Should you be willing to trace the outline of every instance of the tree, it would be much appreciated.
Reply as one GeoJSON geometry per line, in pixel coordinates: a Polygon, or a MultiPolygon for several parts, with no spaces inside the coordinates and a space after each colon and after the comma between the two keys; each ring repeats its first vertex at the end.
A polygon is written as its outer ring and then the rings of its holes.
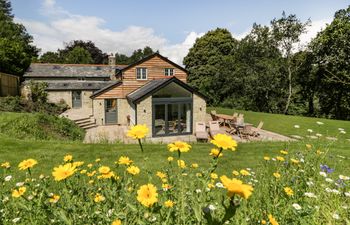
{"type": "Polygon", "coordinates": [[[234,55],[234,59],[231,64],[231,70],[233,73],[226,85],[231,89],[227,94],[231,92],[223,102],[222,105],[230,107],[259,111],[279,113],[284,103],[283,96],[285,88],[285,83],[283,77],[283,66],[281,66],[283,60],[280,52],[276,47],[270,31],[269,27],[254,24],[250,33],[239,42],[237,49],[234,55]]]}
{"type": "Polygon", "coordinates": [[[65,64],[66,63],[73,64],[89,64],[93,62],[93,60],[89,52],[83,48],[81,47],[75,47],[74,49],[68,52],[64,59],[65,64]]]}
{"type": "Polygon", "coordinates": [[[57,52],[53,52],[49,51],[45,53],[41,56],[40,55],[39,62],[44,63],[62,63],[62,59],[58,53],[57,52]]]}
{"type": "Polygon", "coordinates": [[[65,48],[63,49],[58,50],[60,57],[65,58],[67,54],[77,47],[83,48],[84,49],[89,52],[90,56],[92,59],[91,63],[96,64],[107,64],[108,62],[108,55],[105,53],[104,53],[97,47],[95,45],[92,41],[74,40],[70,42],[65,44],[65,48]]]}
{"type": "Polygon", "coordinates": [[[238,41],[233,38],[231,34],[227,29],[218,28],[208,32],[202,37],[198,38],[186,57],[185,57],[183,62],[186,68],[189,72],[188,79],[192,86],[200,90],[210,98],[208,103],[215,104],[221,103],[225,95],[224,91],[226,90],[227,84],[226,80],[232,72],[226,69],[230,64],[231,59],[230,58],[232,54],[234,54],[238,41]],[[225,69],[225,72],[219,69],[225,69]]]}
{"type": "Polygon", "coordinates": [[[305,32],[306,28],[310,22],[308,21],[303,23],[295,16],[297,15],[292,15],[286,16],[285,12],[282,13],[282,18],[278,19],[274,19],[271,21],[272,33],[277,45],[281,51],[286,60],[286,64],[288,81],[288,96],[285,107],[284,112],[286,115],[291,102],[292,96],[292,76],[295,68],[292,67],[293,46],[300,41],[300,35],[305,32]]]}
{"type": "Polygon", "coordinates": [[[13,16],[11,13],[11,5],[9,1],[5,0],[0,0],[0,72],[8,73],[18,75],[23,75],[26,70],[29,66],[31,61],[31,58],[37,56],[39,50],[34,46],[32,44],[33,38],[27,32],[24,26],[13,22],[13,16]]]}
{"type": "Polygon", "coordinates": [[[116,53],[115,55],[117,64],[131,64],[136,62],[154,53],[155,53],[151,47],[147,46],[143,48],[145,49],[140,49],[134,50],[131,56],[129,57],[123,54],[116,53]]]}
{"type": "Polygon", "coordinates": [[[324,30],[320,32],[310,45],[312,51],[315,56],[315,60],[313,65],[317,71],[320,81],[320,89],[319,93],[320,105],[322,112],[326,115],[334,117],[338,119],[350,119],[350,99],[349,95],[350,89],[350,23],[350,5],[347,9],[343,9],[336,12],[333,21],[324,30]]]}

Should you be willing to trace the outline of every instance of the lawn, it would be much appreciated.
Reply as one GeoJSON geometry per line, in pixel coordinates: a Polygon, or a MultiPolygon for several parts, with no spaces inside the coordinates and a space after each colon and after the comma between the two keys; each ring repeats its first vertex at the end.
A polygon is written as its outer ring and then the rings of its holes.
{"type": "MultiPolygon", "coordinates": [[[[50,174],[53,167],[62,163],[63,157],[67,154],[72,154],[76,160],[83,161],[87,163],[95,161],[95,159],[100,158],[103,165],[112,166],[117,159],[121,156],[129,156],[138,165],[144,169],[154,172],[167,165],[166,157],[171,156],[178,156],[168,151],[165,144],[144,144],[145,153],[141,154],[140,150],[138,145],[132,144],[127,145],[123,144],[85,144],[78,142],[46,141],[21,140],[0,136],[1,149],[0,150],[0,162],[8,161],[15,165],[24,159],[31,158],[37,159],[40,165],[33,173],[38,173],[50,174]],[[143,160],[146,156],[148,160],[143,160]]],[[[284,142],[269,142],[241,143],[235,152],[229,151],[224,151],[224,157],[220,158],[221,163],[218,168],[218,173],[229,173],[234,169],[250,168],[259,169],[265,155],[274,156],[278,154],[281,149],[289,149],[295,151],[305,149],[305,143],[311,143],[316,146],[320,145],[320,149],[324,151],[324,147],[329,145],[329,156],[326,156],[330,166],[337,167],[339,172],[345,172],[350,173],[350,153],[348,149],[348,143],[340,141],[336,142],[323,141],[319,142],[310,140],[310,142],[294,142],[290,143],[284,142]],[[337,164],[333,162],[332,157],[338,157],[344,155],[344,164],[337,164]]],[[[193,149],[188,153],[182,155],[182,157],[188,164],[193,163],[197,163],[203,167],[208,167],[210,162],[209,151],[213,146],[208,143],[198,143],[193,145],[193,149]]]]}
{"type": "MultiPolygon", "coordinates": [[[[3,187],[0,191],[0,202],[4,203],[3,214],[0,218],[0,224],[11,224],[18,220],[22,224],[46,224],[47,220],[54,224],[84,224],[100,221],[104,224],[112,224],[113,220],[128,224],[222,224],[229,219],[229,224],[259,224],[264,220],[270,220],[270,213],[282,224],[337,224],[349,224],[347,208],[350,204],[349,178],[340,179],[341,175],[350,176],[350,162],[349,141],[343,137],[336,141],[329,141],[324,138],[287,142],[261,142],[239,143],[236,151],[223,150],[224,157],[219,158],[216,179],[212,173],[216,161],[209,153],[213,145],[209,143],[191,143],[192,149],[186,153],[182,153],[181,157],[187,164],[187,168],[178,168],[175,161],[170,166],[167,157],[172,156],[176,159],[177,153],[168,152],[166,144],[144,144],[144,154],[137,144],[85,144],[79,141],[57,140],[39,140],[31,136],[20,138],[13,137],[4,130],[0,135],[0,164],[8,160],[13,168],[7,169],[0,168],[0,183],[3,187]],[[63,159],[66,154],[73,155],[73,161],[84,161],[84,165],[63,181],[55,181],[52,173],[54,167],[64,164],[63,159]],[[159,197],[154,199],[151,207],[146,206],[140,196],[153,196],[140,194],[140,190],[149,186],[144,184],[153,185],[159,197]],[[114,165],[120,156],[128,156],[134,161],[133,165],[139,167],[141,174],[131,175],[124,165],[114,165]],[[31,174],[25,171],[19,171],[17,166],[23,159],[33,158],[39,162],[30,170],[31,174]],[[100,179],[102,166],[107,166],[116,174],[115,178],[100,179]],[[238,183],[231,178],[238,178],[246,190],[234,190],[234,195],[228,198],[229,187],[238,183]],[[321,172],[325,167],[320,164],[327,164],[334,172],[327,174],[321,172]],[[157,170],[165,173],[166,179],[160,179],[156,175],[157,170]],[[200,168],[191,168],[191,163],[197,163],[200,168]],[[175,205],[168,207],[164,203],[170,201],[175,205]],[[244,175],[241,169],[247,169],[249,175],[244,175]],[[263,160],[264,156],[269,156],[273,160],[263,160]],[[98,172],[94,175],[89,175],[93,170],[98,172]],[[100,163],[95,163],[95,159],[100,159],[100,163]],[[87,165],[93,162],[92,169],[87,165]],[[241,171],[234,175],[233,170],[241,171]],[[223,175],[230,177],[226,181],[223,175]],[[237,214],[233,213],[237,207],[237,214]],[[288,193],[285,188],[290,188],[288,193]],[[310,144],[310,148],[305,145],[310,144]]],[[[254,123],[264,119],[266,129],[288,135],[301,133],[307,123],[309,128],[325,135],[337,135],[339,126],[347,130],[348,123],[337,121],[279,115],[244,112],[246,121],[254,123]],[[315,121],[322,121],[325,125],[317,125],[315,121]],[[294,128],[295,124],[301,125],[299,129],[294,128]]],[[[230,110],[217,109],[218,112],[230,114],[230,110]]]]}
{"type": "Polygon", "coordinates": [[[284,135],[288,136],[295,135],[304,136],[309,135],[306,129],[312,129],[313,131],[312,135],[319,133],[324,136],[337,137],[340,139],[350,139],[350,133],[340,134],[338,128],[342,128],[346,131],[350,131],[350,121],[335,120],[319,118],[296,116],[291,116],[287,115],[266,113],[247,111],[238,110],[223,108],[213,107],[209,107],[207,111],[215,110],[219,113],[227,114],[228,115],[232,115],[234,112],[243,113],[246,122],[251,123],[257,126],[260,121],[264,121],[263,129],[278,133],[284,135]],[[317,122],[322,122],[324,125],[318,125],[317,122]],[[301,127],[297,129],[293,126],[298,125],[301,127]]]}

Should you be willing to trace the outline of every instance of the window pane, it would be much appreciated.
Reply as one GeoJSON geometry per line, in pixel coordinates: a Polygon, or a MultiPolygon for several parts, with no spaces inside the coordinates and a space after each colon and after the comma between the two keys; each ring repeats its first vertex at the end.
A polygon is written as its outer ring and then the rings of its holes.
{"type": "Polygon", "coordinates": [[[178,104],[168,104],[168,133],[171,134],[177,133],[179,132],[179,128],[178,117],[179,113],[178,108],[179,110],[178,104]]]}
{"type": "Polygon", "coordinates": [[[156,135],[160,135],[165,134],[165,105],[155,105],[154,110],[155,108],[155,118],[154,125],[155,133],[156,135]]]}
{"type": "Polygon", "coordinates": [[[185,104],[180,104],[180,133],[190,132],[191,128],[191,104],[187,103],[185,104]]]}

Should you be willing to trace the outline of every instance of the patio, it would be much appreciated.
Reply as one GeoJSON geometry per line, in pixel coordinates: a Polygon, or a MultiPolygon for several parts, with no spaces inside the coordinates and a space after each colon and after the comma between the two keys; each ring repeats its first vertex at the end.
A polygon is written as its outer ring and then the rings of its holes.
{"type": "MultiPolygon", "coordinates": [[[[225,115],[228,116],[224,119],[227,121],[222,121],[222,125],[220,127],[220,132],[229,135],[233,136],[231,137],[238,142],[242,142],[261,141],[295,141],[295,139],[276,133],[269,131],[261,129],[259,129],[259,136],[250,136],[249,139],[244,138],[238,134],[231,134],[227,133],[232,129],[227,126],[228,120],[233,116],[225,115]]],[[[214,120],[210,114],[206,114],[206,124],[209,124],[209,122],[214,120]]],[[[210,141],[210,135],[208,135],[209,139],[210,141]]],[[[253,124],[250,124],[246,123],[246,124],[251,125],[253,124]]]]}

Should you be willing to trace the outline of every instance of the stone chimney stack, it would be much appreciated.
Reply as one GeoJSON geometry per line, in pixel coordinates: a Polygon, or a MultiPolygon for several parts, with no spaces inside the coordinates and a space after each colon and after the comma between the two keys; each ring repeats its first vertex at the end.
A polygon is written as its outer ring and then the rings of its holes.
{"type": "Polygon", "coordinates": [[[114,55],[113,54],[112,52],[108,57],[108,65],[112,66],[113,64],[113,67],[116,63],[116,59],[114,55]]]}

